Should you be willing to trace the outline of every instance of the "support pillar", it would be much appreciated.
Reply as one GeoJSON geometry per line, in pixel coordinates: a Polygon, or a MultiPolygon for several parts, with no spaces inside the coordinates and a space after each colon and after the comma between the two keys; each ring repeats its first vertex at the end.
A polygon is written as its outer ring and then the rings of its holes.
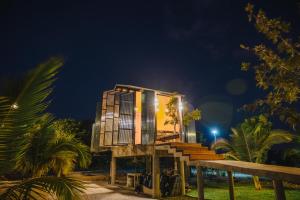
{"type": "Polygon", "coordinates": [[[232,171],[227,171],[228,180],[229,190],[230,200],[235,200],[234,191],[234,181],[232,173],[232,171]]]}
{"type": "Polygon", "coordinates": [[[177,157],[174,157],[174,169],[175,173],[178,173],[178,168],[177,157]]]}
{"type": "Polygon", "coordinates": [[[116,163],[116,157],[112,157],[111,162],[110,170],[110,174],[111,184],[114,185],[116,180],[116,166],[117,168],[116,163]]]}
{"type": "Polygon", "coordinates": [[[184,195],[185,195],[185,188],[186,184],[185,175],[185,163],[184,161],[180,161],[180,169],[181,185],[181,194],[184,195]]]}
{"type": "Polygon", "coordinates": [[[202,167],[198,166],[197,167],[197,186],[198,196],[198,200],[204,200],[204,180],[202,171],[202,167]]]}
{"type": "Polygon", "coordinates": [[[151,156],[147,156],[145,157],[146,161],[146,173],[151,173],[151,167],[152,169],[151,160],[151,156]]]}
{"type": "Polygon", "coordinates": [[[159,157],[155,152],[152,158],[152,191],[153,189],[152,197],[155,198],[159,198],[160,196],[160,166],[159,157]]]}
{"type": "Polygon", "coordinates": [[[280,180],[273,180],[273,185],[275,193],[275,199],[278,200],[286,200],[285,193],[283,185],[283,182],[280,180]]]}

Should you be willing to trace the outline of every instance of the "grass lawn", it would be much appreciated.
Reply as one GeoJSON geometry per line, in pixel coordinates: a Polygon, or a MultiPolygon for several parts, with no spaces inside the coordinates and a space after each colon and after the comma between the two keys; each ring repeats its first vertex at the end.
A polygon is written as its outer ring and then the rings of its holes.
{"type": "MultiPolygon", "coordinates": [[[[235,184],[235,196],[237,200],[274,200],[274,190],[270,187],[265,187],[260,191],[255,190],[254,186],[249,184],[235,184]]],[[[221,183],[215,184],[217,183],[208,183],[205,187],[205,199],[216,200],[224,200],[229,199],[228,185],[221,183]]],[[[285,190],[287,200],[300,200],[300,190],[289,190],[285,190]]],[[[197,197],[197,191],[198,190],[194,189],[187,194],[188,196],[197,197]]]]}

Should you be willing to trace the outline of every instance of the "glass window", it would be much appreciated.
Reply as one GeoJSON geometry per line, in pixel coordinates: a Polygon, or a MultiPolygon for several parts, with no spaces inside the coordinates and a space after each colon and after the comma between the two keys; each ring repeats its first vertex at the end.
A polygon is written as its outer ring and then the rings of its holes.
{"type": "Polygon", "coordinates": [[[109,131],[109,132],[113,131],[113,119],[106,119],[105,128],[105,132],[109,131]]]}
{"type": "Polygon", "coordinates": [[[150,144],[154,143],[155,127],[155,103],[154,105],[155,99],[155,93],[152,91],[143,91],[142,96],[142,144],[150,144]]]}
{"type": "Polygon", "coordinates": [[[111,118],[109,119],[113,118],[114,108],[113,106],[107,106],[106,114],[106,118],[111,118]]]}
{"type": "Polygon", "coordinates": [[[115,105],[114,110],[114,117],[119,117],[119,105],[115,105]]]}
{"type": "Polygon", "coordinates": [[[107,107],[108,105],[113,106],[114,104],[114,96],[116,95],[112,94],[109,94],[107,97],[107,107]]]}
{"type": "Polygon", "coordinates": [[[105,137],[104,135],[105,141],[105,145],[112,145],[112,132],[105,132],[105,137]]]}
{"type": "Polygon", "coordinates": [[[134,98],[134,93],[127,93],[125,94],[120,94],[119,121],[119,132],[118,143],[125,144],[132,143],[133,131],[134,127],[133,123],[134,111],[134,106],[133,102],[134,98]]]}

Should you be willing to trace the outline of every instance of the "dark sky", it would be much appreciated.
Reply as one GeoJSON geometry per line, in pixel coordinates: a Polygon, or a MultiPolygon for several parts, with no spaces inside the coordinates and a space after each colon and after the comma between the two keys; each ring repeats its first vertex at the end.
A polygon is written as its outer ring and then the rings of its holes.
{"type": "MultiPolygon", "coordinates": [[[[202,123],[203,127],[219,126],[225,130],[231,125],[240,119],[240,115],[236,111],[241,105],[252,101],[261,92],[254,87],[253,74],[240,72],[240,62],[249,58],[239,47],[239,43],[254,44],[262,39],[249,22],[243,8],[248,1],[236,0],[160,0],[156,1],[130,0],[85,1],[43,0],[29,1],[1,0],[0,7],[0,21],[1,25],[0,40],[0,60],[1,74],[18,74],[23,73],[51,56],[60,55],[64,56],[66,61],[55,87],[53,98],[53,103],[50,109],[57,117],[69,117],[77,119],[93,119],[95,114],[95,106],[103,90],[112,89],[116,83],[125,84],[130,84],[169,91],[177,91],[185,94],[195,107],[200,107],[203,111],[203,118],[202,123]]],[[[285,0],[279,1],[271,0],[253,1],[256,6],[264,9],[272,17],[280,17],[292,23],[293,30],[299,33],[299,23],[300,15],[299,0],[285,0]]]]}

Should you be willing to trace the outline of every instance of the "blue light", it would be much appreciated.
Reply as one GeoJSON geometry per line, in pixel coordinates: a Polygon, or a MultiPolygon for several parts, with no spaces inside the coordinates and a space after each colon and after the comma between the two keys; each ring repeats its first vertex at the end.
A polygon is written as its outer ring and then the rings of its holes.
{"type": "Polygon", "coordinates": [[[212,127],[211,132],[213,135],[218,135],[219,131],[217,128],[213,128],[212,127]]]}

